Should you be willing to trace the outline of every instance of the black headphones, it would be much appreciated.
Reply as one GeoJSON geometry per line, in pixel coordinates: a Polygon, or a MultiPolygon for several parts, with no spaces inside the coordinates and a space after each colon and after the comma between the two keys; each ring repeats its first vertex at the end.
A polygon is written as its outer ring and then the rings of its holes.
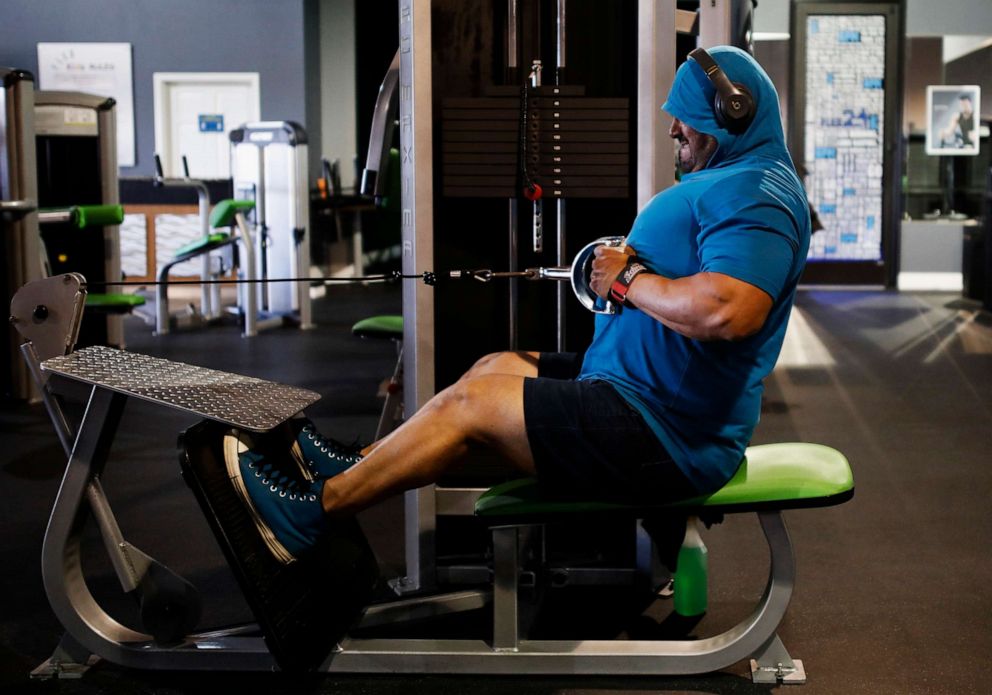
{"type": "Polygon", "coordinates": [[[688,58],[697,62],[716,89],[714,100],[714,109],[717,122],[721,127],[734,134],[743,133],[753,120],[756,112],[756,103],[747,87],[742,84],[731,81],[705,49],[697,48],[688,54],[688,58]]]}

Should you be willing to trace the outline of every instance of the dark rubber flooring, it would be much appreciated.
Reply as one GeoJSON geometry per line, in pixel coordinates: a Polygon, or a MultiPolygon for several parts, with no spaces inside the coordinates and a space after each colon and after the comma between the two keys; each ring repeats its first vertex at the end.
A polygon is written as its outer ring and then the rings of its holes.
{"type": "MultiPolygon", "coordinates": [[[[798,301],[801,328],[767,386],[763,415],[754,442],[809,441],[835,446],[851,459],[857,488],[853,501],[839,507],[786,513],[798,558],[798,585],[779,633],[793,657],[803,659],[809,680],[805,686],[752,686],[745,661],[706,676],[660,678],[582,677],[341,676],[294,678],[278,675],[150,673],[100,663],[80,681],[28,681],[27,673],[50,655],[62,632],[44,597],[39,560],[44,529],[66,463],[43,408],[17,404],[0,405],[0,693],[194,693],[198,692],[403,693],[501,693],[555,695],[606,693],[753,693],[790,690],[803,693],[987,693],[992,687],[985,670],[992,647],[992,448],[992,322],[973,305],[944,294],[803,291],[798,301]]],[[[366,315],[399,310],[398,289],[382,287],[337,287],[314,307],[318,328],[305,332],[282,328],[245,341],[233,325],[157,338],[136,318],[127,323],[128,349],[315,389],[324,398],[308,412],[325,433],[343,440],[368,439],[374,430],[379,406],[375,390],[396,359],[392,345],[353,339],[350,324],[366,315]]],[[[135,400],[129,401],[103,482],[127,539],[197,584],[207,601],[203,625],[227,625],[250,617],[206,523],[177,471],[175,437],[196,419],[135,400]]],[[[756,519],[738,515],[704,533],[711,565],[710,611],[690,635],[714,635],[747,615],[761,593],[767,558],[756,519]]],[[[386,575],[402,572],[401,504],[396,499],[361,516],[386,575]]],[[[96,533],[89,528],[83,545],[91,591],[124,621],[128,612],[96,533]]],[[[641,615],[619,616],[624,630],[649,636],[671,607],[659,600],[641,615]]],[[[580,628],[604,602],[579,595],[567,620],[580,628]]]]}

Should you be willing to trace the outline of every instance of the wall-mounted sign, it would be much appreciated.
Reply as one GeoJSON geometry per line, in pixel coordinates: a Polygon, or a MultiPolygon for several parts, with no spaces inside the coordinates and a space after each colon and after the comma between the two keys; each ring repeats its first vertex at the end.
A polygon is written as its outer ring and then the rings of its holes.
{"type": "Polygon", "coordinates": [[[38,43],[39,85],[41,90],[82,92],[112,98],[116,101],[117,151],[118,165],[122,167],[135,166],[135,147],[132,63],[132,48],[130,43],[38,43]]]}
{"type": "Polygon", "coordinates": [[[978,155],[980,131],[978,108],[981,102],[980,87],[973,85],[961,86],[943,85],[927,87],[927,111],[928,115],[925,146],[926,153],[932,155],[978,155]]]}
{"type": "Polygon", "coordinates": [[[198,114],[199,132],[211,132],[224,133],[224,118],[223,114],[198,114]]]}
{"type": "Polygon", "coordinates": [[[815,15],[807,18],[806,53],[805,165],[809,198],[825,229],[812,237],[809,260],[879,260],[881,256],[882,228],[883,122],[885,86],[885,17],[880,15],[815,15]]]}

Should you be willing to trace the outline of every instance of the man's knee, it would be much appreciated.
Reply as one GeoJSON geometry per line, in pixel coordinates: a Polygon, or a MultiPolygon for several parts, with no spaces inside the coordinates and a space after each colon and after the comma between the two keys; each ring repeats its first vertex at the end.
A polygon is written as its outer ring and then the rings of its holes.
{"type": "Polygon", "coordinates": [[[479,404],[483,399],[485,374],[472,375],[471,370],[459,380],[441,391],[434,397],[434,405],[448,418],[460,418],[471,417],[474,413],[474,406],[479,404]]]}
{"type": "Polygon", "coordinates": [[[437,415],[470,434],[477,434],[500,426],[496,422],[522,406],[522,388],[520,379],[509,375],[495,374],[482,374],[470,377],[467,375],[436,395],[434,405],[438,410],[437,415]]]}
{"type": "Polygon", "coordinates": [[[463,375],[462,379],[470,379],[489,374],[503,374],[525,376],[532,376],[537,374],[537,354],[523,351],[503,351],[488,354],[477,360],[473,366],[463,375]]]}
{"type": "Polygon", "coordinates": [[[503,352],[498,352],[485,355],[477,360],[472,366],[462,377],[463,380],[473,378],[483,374],[490,373],[494,366],[504,359],[504,355],[511,353],[503,352]]]}

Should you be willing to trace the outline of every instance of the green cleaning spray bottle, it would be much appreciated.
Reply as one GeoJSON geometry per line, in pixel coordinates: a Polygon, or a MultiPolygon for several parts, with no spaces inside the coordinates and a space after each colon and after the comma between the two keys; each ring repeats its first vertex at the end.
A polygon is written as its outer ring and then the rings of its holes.
{"type": "Polygon", "coordinates": [[[707,610],[708,576],[708,568],[707,549],[701,537],[698,517],[692,516],[687,519],[685,538],[678,555],[676,572],[674,579],[674,608],[676,613],[683,616],[696,616],[704,614],[707,610]]]}

